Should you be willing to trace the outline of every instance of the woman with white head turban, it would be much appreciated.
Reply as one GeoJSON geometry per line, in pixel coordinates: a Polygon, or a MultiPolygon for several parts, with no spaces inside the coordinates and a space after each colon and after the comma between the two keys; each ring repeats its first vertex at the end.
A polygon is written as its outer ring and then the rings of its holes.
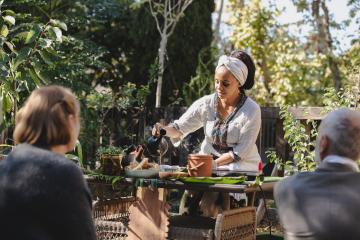
{"type": "Polygon", "coordinates": [[[246,52],[237,50],[232,52],[230,56],[223,55],[219,59],[215,72],[215,93],[203,97],[194,102],[182,116],[167,127],[157,123],[153,130],[153,135],[158,135],[158,129],[163,128],[167,131],[166,135],[172,139],[180,139],[202,127],[204,127],[205,138],[201,145],[201,153],[211,154],[216,158],[213,165],[214,169],[224,165],[231,170],[237,170],[256,171],[261,158],[255,143],[260,129],[261,121],[261,115],[260,108],[256,102],[246,95],[244,90],[251,89],[254,84],[255,66],[251,58],[246,52]]]}
{"type": "Polygon", "coordinates": [[[172,139],[180,139],[202,127],[204,128],[205,138],[202,143],[200,153],[209,154],[214,155],[213,168],[224,168],[232,170],[257,171],[258,165],[261,159],[256,144],[256,140],[260,129],[261,121],[261,112],[258,104],[245,94],[245,90],[252,88],[254,84],[255,66],[250,56],[244,51],[237,50],[232,52],[229,56],[224,55],[220,57],[215,72],[215,93],[203,97],[195,101],[182,116],[171,124],[166,126],[157,123],[152,131],[153,135],[159,135],[159,128],[163,128],[167,131],[166,135],[172,139]]]}

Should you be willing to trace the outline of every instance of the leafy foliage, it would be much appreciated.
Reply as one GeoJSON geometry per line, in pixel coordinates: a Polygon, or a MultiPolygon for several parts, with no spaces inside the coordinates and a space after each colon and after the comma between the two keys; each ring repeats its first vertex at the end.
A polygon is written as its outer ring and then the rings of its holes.
{"type": "MultiPolygon", "coordinates": [[[[317,123],[313,120],[308,120],[306,124],[309,130],[307,131],[304,125],[291,114],[289,110],[289,106],[281,106],[280,116],[283,120],[284,130],[284,138],[288,143],[293,153],[292,159],[282,159],[277,155],[275,151],[267,151],[266,153],[269,160],[276,163],[279,168],[284,168],[287,174],[292,174],[296,172],[309,171],[313,171],[316,166],[314,156],[315,142],[317,135],[317,123]]],[[[359,101],[359,94],[360,92],[358,87],[351,86],[347,86],[338,92],[336,92],[334,88],[330,88],[326,89],[326,92],[323,97],[324,108],[324,113],[334,110],[341,107],[350,107],[354,108],[358,107],[359,101]]]]}
{"type": "Polygon", "coordinates": [[[98,90],[93,92],[87,96],[87,106],[90,108],[96,109],[103,113],[108,110],[112,108],[117,108],[118,110],[125,109],[132,107],[136,107],[144,108],[146,98],[149,93],[149,89],[148,86],[143,86],[137,87],[134,83],[130,83],[130,82],[122,86],[121,92],[117,93],[112,92],[111,89],[104,89],[100,91],[98,90]]]}
{"type": "MultiPolygon", "coordinates": [[[[67,30],[66,24],[58,20],[52,19],[42,22],[26,14],[18,13],[10,9],[0,10],[1,15],[0,28],[1,30],[0,35],[0,76],[3,80],[0,84],[0,95],[3,101],[4,119],[4,123],[8,126],[14,122],[10,116],[15,114],[18,103],[21,99],[22,94],[28,92],[42,84],[48,83],[48,78],[42,70],[53,65],[53,59],[59,58],[57,48],[62,42],[63,38],[62,32],[67,30]]],[[[7,7],[1,3],[0,8],[7,7]]]]}
{"type": "Polygon", "coordinates": [[[102,146],[98,148],[96,152],[96,155],[99,156],[103,154],[116,155],[122,154],[124,153],[124,149],[120,147],[111,146],[107,146],[107,147],[102,146]]]}
{"type": "Polygon", "coordinates": [[[184,98],[186,105],[190,105],[192,103],[197,99],[205,95],[211,94],[214,90],[214,85],[213,81],[214,75],[215,55],[216,50],[212,48],[204,49],[200,52],[199,57],[198,64],[196,72],[196,76],[192,77],[189,83],[185,84],[183,88],[183,92],[184,98]]]}
{"type": "Polygon", "coordinates": [[[331,88],[326,89],[326,93],[324,94],[324,98],[323,102],[325,106],[324,109],[325,112],[329,112],[334,109],[342,107],[346,107],[353,108],[358,106],[359,102],[359,96],[360,91],[358,86],[348,86],[344,88],[346,89],[341,89],[337,92],[336,93],[335,89],[331,88]]]}
{"type": "Polygon", "coordinates": [[[111,183],[113,188],[115,189],[116,184],[124,178],[123,176],[112,176],[103,174],[97,171],[89,170],[83,170],[88,176],[95,177],[96,179],[111,183]]]}
{"type": "Polygon", "coordinates": [[[304,125],[291,114],[289,110],[289,106],[282,106],[280,112],[280,118],[283,119],[284,131],[284,138],[288,143],[293,153],[294,153],[292,161],[288,160],[283,161],[278,157],[277,157],[275,152],[271,151],[267,151],[267,156],[271,162],[275,162],[278,167],[284,167],[285,171],[290,174],[300,171],[313,171],[316,165],[314,159],[315,155],[314,151],[315,145],[315,141],[317,134],[317,126],[315,120],[308,120],[306,125],[310,126],[310,134],[306,129],[304,125]]]}
{"type": "MultiPolygon", "coordinates": [[[[321,95],[324,89],[332,86],[331,74],[328,68],[328,56],[318,51],[316,47],[316,37],[311,31],[309,36],[293,35],[290,30],[293,27],[298,27],[312,21],[310,15],[303,21],[297,22],[290,24],[280,24],[275,18],[285,10],[278,9],[274,1],[269,7],[265,7],[260,0],[249,1],[246,5],[238,7],[238,1],[230,0],[233,16],[230,20],[230,24],[234,27],[234,31],[230,39],[235,48],[248,49],[257,64],[258,68],[256,79],[258,80],[251,94],[261,105],[265,106],[290,104],[288,105],[318,105],[321,100],[321,95]]],[[[301,7],[302,11],[309,11],[306,1],[297,1],[300,8],[302,2],[306,3],[301,7]]]]}

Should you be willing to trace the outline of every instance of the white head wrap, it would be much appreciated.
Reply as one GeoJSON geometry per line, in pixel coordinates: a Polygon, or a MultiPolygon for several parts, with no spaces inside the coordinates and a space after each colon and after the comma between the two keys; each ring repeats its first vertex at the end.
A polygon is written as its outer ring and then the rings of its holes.
{"type": "Polygon", "coordinates": [[[239,82],[241,87],[242,86],[243,86],[245,82],[248,75],[248,69],[246,65],[240,60],[238,58],[226,56],[227,55],[222,55],[219,59],[218,64],[216,68],[217,71],[219,67],[224,66],[230,71],[239,82]]]}

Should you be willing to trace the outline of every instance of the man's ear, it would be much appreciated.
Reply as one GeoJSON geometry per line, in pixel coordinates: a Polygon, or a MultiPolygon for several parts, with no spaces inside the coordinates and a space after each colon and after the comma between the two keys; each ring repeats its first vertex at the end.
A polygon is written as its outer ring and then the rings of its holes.
{"type": "Polygon", "coordinates": [[[319,151],[321,159],[323,159],[328,155],[329,149],[329,143],[330,145],[329,138],[325,135],[321,137],[319,144],[320,146],[319,151]]]}

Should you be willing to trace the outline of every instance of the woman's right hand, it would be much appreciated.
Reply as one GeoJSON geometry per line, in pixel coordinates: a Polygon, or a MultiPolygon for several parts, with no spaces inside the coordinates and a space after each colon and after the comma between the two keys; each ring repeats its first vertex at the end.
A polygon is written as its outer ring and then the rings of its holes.
{"type": "Polygon", "coordinates": [[[152,136],[156,137],[160,136],[160,129],[164,128],[164,124],[163,126],[161,123],[157,123],[153,126],[152,131],[152,136]]]}
{"type": "Polygon", "coordinates": [[[182,135],[182,133],[174,127],[170,125],[168,125],[166,126],[160,123],[156,123],[153,127],[152,132],[152,136],[157,137],[158,137],[161,135],[168,136],[166,137],[173,138],[180,138],[182,135]]]}

